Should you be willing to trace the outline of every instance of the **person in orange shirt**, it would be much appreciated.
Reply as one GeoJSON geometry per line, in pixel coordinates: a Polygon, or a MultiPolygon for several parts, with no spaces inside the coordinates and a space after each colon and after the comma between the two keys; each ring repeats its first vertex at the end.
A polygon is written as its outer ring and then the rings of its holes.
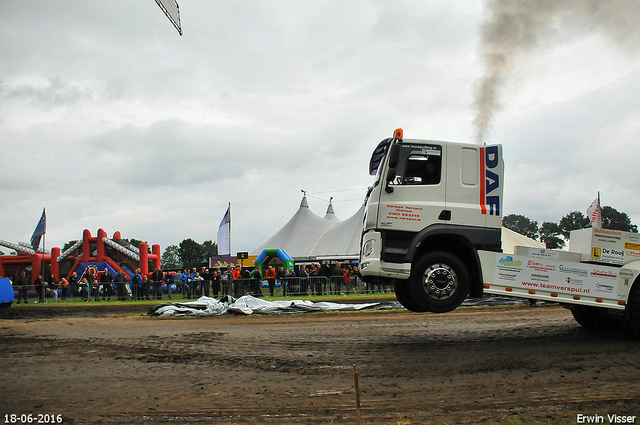
{"type": "Polygon", "coordinates": [[[66,297],[68,292],[69,282],[65,279],[67,278],[62,277],[59,282],[59,285],[61,289],[61,296],[62,300],[66,300],[66,297]]]}
{"type": "Polygon", "coordinates": [[[242,296],[243,289],[242,276],[240,265],[236,265],[233,271],[232,278],[233,276],[233,280],[234,298],[238,298],[242,296]]]}
{"type": "Polygon", "coordinates": [[[275,285],[275,281],[276,273],[272,266],[269,266],[265,273],[265,277],[268,281],[270,296],[273,297],[274,293],[275,285]]]}

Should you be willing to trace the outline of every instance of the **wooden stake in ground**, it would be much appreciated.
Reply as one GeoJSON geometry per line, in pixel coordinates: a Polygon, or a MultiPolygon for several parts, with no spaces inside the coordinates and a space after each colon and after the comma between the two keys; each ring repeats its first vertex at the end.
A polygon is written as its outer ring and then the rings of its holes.
{"type": "Polygon", "coordinates": [[[352,365],[353,370],[354,387],[355,397],[356,410],[357,418],[357,424],[359,425],[361,424],[360,405],[360,401],[359,386],[357,369],[355,364],[352,365]]]}

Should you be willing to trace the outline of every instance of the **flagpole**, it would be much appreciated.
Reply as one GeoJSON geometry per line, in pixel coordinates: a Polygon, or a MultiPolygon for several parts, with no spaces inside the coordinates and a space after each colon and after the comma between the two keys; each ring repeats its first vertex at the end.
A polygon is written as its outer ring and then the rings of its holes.
{"type": "MultiPolygon", "coordinates": [[[[46,208],[43,208],[43,212],[39,221],[30,240],[32,249],[37,255],[40,244],[42,237],[44,237],[46,233],[46,208]]],[[[44,245],[43,245],[41,269],[41,275],[44,275],[44,265],[45,261],[44,256],[44,245]]],[[[41,294],[41,299],[43,299],[43,294],[41,294]]],[[[32,279],[34,279],[33,272],[32,274],[32,279]]]]}
{"type": "Polygon", "coordinates": [[[46,235],[47,234],[43,235],[42,261],[41,272],[42,278],[41,282],[42,288],[42,297],[41,302],[45,302],[45,298],[46,294],[45,289],[45,281],[46,283],[45,276],[45,251],[46,235]]]}
{"type": "Polygon", "coordinates": [[[602,210],[600,198],[600,191],[598,191],[598,209],[600,217],[600,228],[602,228],[602,210]]]}
{"type": "Polygon", "coordinates": [[[229,215],[229,228],[228,249],[229,254],[230,258],[232,256],[231,245],[231,218],[230,205],[230,201],[228,205],[229,215]]]}
{"type": "MultiPolygon", "coordinates": [[[[45,232],[43,235],[42,261],[41,270],[41,274],[42,278],[41,283],[42,286],[41,291],[41,298],[40,302],[44,302],[45,300],[45,255],[46,233],[46,224],[45,227],[45,232]]],[[[47,207],[43,208],[43,214],[46,218],[46,208],[47,207]]]]}

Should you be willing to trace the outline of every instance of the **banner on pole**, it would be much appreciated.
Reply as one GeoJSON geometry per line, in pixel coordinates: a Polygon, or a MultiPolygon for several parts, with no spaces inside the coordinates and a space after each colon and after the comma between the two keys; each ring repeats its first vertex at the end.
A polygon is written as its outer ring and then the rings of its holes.
{"type": "Polygon", "coordinates": [[[46,232],[46,214],[44,208],[42,215],[35,229],[30,241],[33,250],[37,252],[42,237],[46,232]]]}
{"type": "Polygon", "coordinates": [[[181,24],[179,6],[176,0],[156,0],[157,4],[165,14],[166,16],[174,26],[181,37],[183,34],[181,24]]]}
{"type": "Polygon", "coordinates": [[[602,216],[600,204],[600,197],[598,191],[598,196],[592,203],[586,212],[589,217],[591,224],[592,228],[602,229],[602,216]]]}
{"type": "Polygon", "coordinates": [[[230,229],[231,225],[230,210],[230,204],[219,226],[217,237],[218,255],[221,256],[226,256],[231,254],[231,250],[230,229]]]}

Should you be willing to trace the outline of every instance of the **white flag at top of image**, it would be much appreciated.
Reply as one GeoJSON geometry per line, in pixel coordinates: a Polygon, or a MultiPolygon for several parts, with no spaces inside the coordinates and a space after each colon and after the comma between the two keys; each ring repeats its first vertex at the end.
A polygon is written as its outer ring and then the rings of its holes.
{"type": "Polygon", "coordinates": [[[230,215],[230,204],[220,224],[217,236],[218,256],[226,256],[231,254],[230,237],[230,228],[231,224],[230,215]]]}
{"type": "Polygon", "coordinates": [[[595,199],[587,210],[587,214],[589,217],[592,227],[595,228],[602,229],[602,218],[599,193],[598,192],[598,197],[595,199]]]}

